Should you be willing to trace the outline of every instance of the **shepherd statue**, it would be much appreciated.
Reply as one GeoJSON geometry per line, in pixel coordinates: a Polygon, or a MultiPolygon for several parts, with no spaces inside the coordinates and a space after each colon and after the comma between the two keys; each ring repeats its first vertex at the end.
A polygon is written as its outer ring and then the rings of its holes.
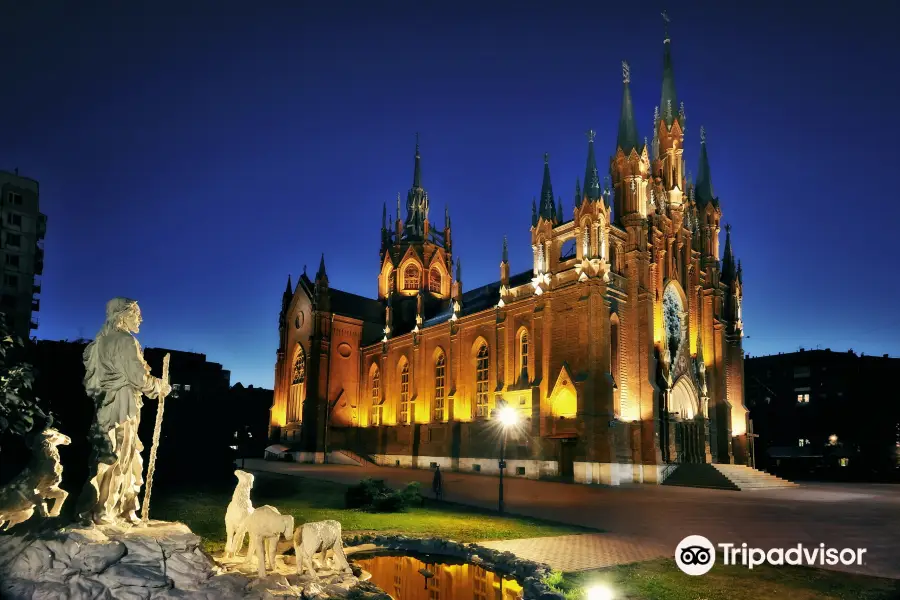
{"type": "Polygon", "coordinates": [[[83,357],[86,371],[84,385],[96,411],[89,435],[92,446],[89,479],[78,500],[78,512],[80,519],[98,524],[139,523],[139,495],[143,481],[142,443],[137,436],[143,395],[154,399],[167,396],[171,389],[167,381],[151,376],[150,368],[144,359],[141,347],[133,334],[138,333],[142,318],[137,302],[127,298],[118,297],[107,302],[106,321],[94,340],[86,347],[83,357]]]}

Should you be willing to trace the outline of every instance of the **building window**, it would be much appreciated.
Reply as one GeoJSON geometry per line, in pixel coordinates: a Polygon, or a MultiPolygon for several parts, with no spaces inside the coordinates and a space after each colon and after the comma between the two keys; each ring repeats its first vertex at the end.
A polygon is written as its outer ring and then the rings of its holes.
{"type": "Polygon", "coordinates": [[[292,368],[292,376],[287,408],[287,422],[296,422],[302,420],[302,405],[305,393],[305,377],[306,359],[305,352],[302,346],[298,345],[297,353],[292,368]]]}
{"type": "Polygon", "coordinates": [[[800,367],[795,367],[793,371],[793,378],[808,378],[811,374],[811,370],[809,366],[802,366],[800,367]]]}
{"type": "Polygon", "coordinates": [[[18,276],[13,274],[4,274],[4,285],[11,287],[18,287],[18,276]]]}
{"type": "Polygon", "coordinates": [[[619,320],[617,315],[613,313],[610,318],[610,373],[615,387],[613,391],[614,413],[617,417],[621,415],[621,398],[619,388],[620,379],[619,324],[619,320]]]}
{"type": "Polygon", "coordinates": [[[404,290],[415,290],[419,289],[419,270],[416,265],[410,264],[404,269],[404,290]]]}
{"type": "Polygon", "coordinates": [[[810,394],[808,393],[798,393],[797,396],[797,402],[801,404],[805,404],[809,403],[810,399],[810,394]]]}
{"type": "Polygon", "coordinates": [[[7,233],[6,238],[7,245],[14,247],[20,247],[21,243],[21,236],[18,234],[7,233]]]}
{"type": "Polygon", "coordinates": [[[399,423],[404,424],[409,423],[409,365],[407,362],[402,368],[400,380],[400,392],[399,423]]]}
{"type": "Polygon", "coordinates": [[[15,267],[19,267],[20,263],[20,259],[18,255],[6,254],[5,261],[7,266],[15,267]]]}
{"type": "Polygon", "coordinates": [[[849,462],[849,458],[843,457],[839,459],[839,465],[842,467],[847,467],[849,462]]]}
{"type": "Polygon", "coordinates": [[[374,427],[382,425],[383,407],[380,403],[380,374],[376,366],[372,375],[371,382],[371,402],[372,406],[371,411],[371,423],[374,427]]]}
{"type": "Polygon", "coordinates": [[[589,228],[590,226],[587,222],[584,226],[583,237],[583,258],[590,258],[590,233],[589,228]]]}
{"type": "Polygon", "coordinates": [[[488,379],[489,363],[488,348],[483,342],[477,354],[476,361],[476,417],[483,418],[488,417],[488,379]]]}
{"type": "Polygon", "coordinates": [[[3,294],[0,298],[0,305],[7,308],[11,308],[15,307],[16,303],[16,297],[12,295],[7,294],[3,294]]]}
{"type": "Polygon", "coordinates": [[[520,371],[520,377],[527,380],[528,374],[529,339],[527,331],[522,331],[520,339],[520,357],[519,361],[520,371]]]}
{"type": "Polygon", "coordinates": [[[445,356],[442,352],[438,358],[435,365],[435,386],[433,416],[434,421],[440,422],[444,420],[445,388],[445,375],[446,365],[445,356]]]}
{"type": "Polygon", "coordinates": [[[798,446],[801,447],[808,446],[811,444],[810,443],[809,439],[801,438],[798,441],[798,446]]]}
{"type": "Polygon", "coordinates": [[[15,193],[13,192],[9,192],[8,197],[10,203],[14,205],[22,205],[23,202],[21,194],[15,193]]]}
{"type": "Polygon", "coordinates": [[[440,270],[436,268],[432,268],[430,271],[429,286],[429,291],[434,293],[441,294],[442,276],[440,270]]]}
{"type": "Polygon", "coordinates": [[[191,385],[189,384],[185,384],[184,387],[184,391],[189,392],[191,389],[191,385]]]}
{"type": "Polygon", "coordinates": [[[14,226],[21,226],[22,222],[22,217],[20,214],[12,213],[7,213],[7,223],[14,226]]]}

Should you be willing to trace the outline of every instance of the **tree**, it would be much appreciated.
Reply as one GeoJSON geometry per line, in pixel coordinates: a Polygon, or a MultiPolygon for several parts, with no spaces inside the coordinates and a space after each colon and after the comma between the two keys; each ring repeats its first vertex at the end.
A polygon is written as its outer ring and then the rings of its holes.
{"type": "Polygon", "coordinates": [[[34,375],[32,365],[24,360],[24,344],[20,338],[12,336],[7,328],[5,315],[0,312],[0,435],[5,437],[9,434],[16,436],[25,436],[37,425],[43,426],[52,424],[53,418],[49,411],[45,412],[39,399],[34,395],[33,388],[34,375]]]}

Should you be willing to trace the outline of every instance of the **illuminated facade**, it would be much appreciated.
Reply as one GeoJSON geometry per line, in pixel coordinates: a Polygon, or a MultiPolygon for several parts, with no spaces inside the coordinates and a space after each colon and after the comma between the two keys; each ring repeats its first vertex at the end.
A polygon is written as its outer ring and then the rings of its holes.
{"type": "Polygon", "coordinates": [[[450,216],[445,212],[442,228],[430,221],[430,201],[422,183],[420,150],[417,143],[412,187],[407,194],[405,221],[397,198],[397,219],[391,222],[383,208],[377,301],[330,288],[323,258],[314,280],[304,274],[295,288],[289,282],[283,298],[271,433],[273,439],[299,442],[303,460],[320,460],[327,450],[340,448],[371,457],[383,464],[496,472],[499,432],[492,414],[503,403],[518,409],[523,422],[510,438],[507,454],[508,473],[527,477],[562,476],[589,483],[660,482],[671,463],[747,462],[747,411],[743,403],[742,278],[726,227],[725,247],[720,249],[721,205],[713,193],[704,129],[696,183],[686,173],[683,157],[685,113],[675,91],[669,39],[665,40],[661,108],[654,117],[652,142],[639,140],[629,86],[630,73],[623,63],[624,89],[616,150],[603,183],[598,173],[593,132],[589,132],[584,187],[576,183],[574,210],[568,216],[554,199],[549,162],[545,156],[540,199],[532,202],[532,263],[527,271],[512,275],[504,239],[499,281],[464,292],[459,258],[454,263],[450,216]]]}

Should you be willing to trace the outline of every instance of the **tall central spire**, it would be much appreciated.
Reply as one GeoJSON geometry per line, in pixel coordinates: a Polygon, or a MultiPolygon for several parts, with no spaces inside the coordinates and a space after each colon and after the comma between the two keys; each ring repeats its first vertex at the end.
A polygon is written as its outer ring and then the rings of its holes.
{"type": "MultiPolygon", "coordinates": [[[[594,146],[595,133],[592,129],[587,132],[588,142],[588,151],[586,169],[584,180],[584,196],[589,200],[599,200],[601,196],[599,173],[597,167],[594,146]]],[[[578,202],[580,203],[582,199],[579,197],[578,202]]]]}
{"type": "Polygon", "coordinates": [[[671,52],[671,42],[668,31],[669,22],[670,22],[668,15],[663,11],[662,16],[665,24],[664,47],[663,75],[661,99],[660,104],[660,118],[666,123],[667,127],[671,127],[675,120],[678,119],[683,129],[684,126],[682,109],[678,103],[675,85],[674,73],[671,52]]]}
{"type": "Polygon", "coordinates": [[[417,132],[416,139],[415,162],[413,184],[407,195],[407,216],[404,225],[406,239],[415,240],[425,239],[425,222],[428,218],[429,204],[428,196],[421,184],[421,161],[419,141],[419,135],[417,132]]]}
{"type": "Polygon", "coordinates": [[[549,221],[555,221],[555,215],[556,211],[550,175],[549,160],[549,154],[544,153],[544,165],[542,186],[540,200],[540,207],[539,216],[549,221]]]}
{"type": "Polygon", "coordinates": [[[421,188],[421,162],[419,140],[419,134],[417,131],[416,136],[416,143],[415,158],[414,175],[413,188],[421,188]]]}
{"type": "Polygon", "coordinates": [[[623,73],[623,96],[617,143],[617,148],[622,150],[626,156],[630,154],[632,150],[638,149],[639,138],[634,113],[633,103],[630,92],[630,68],[627,62],[622,61],[623,73]]]}

